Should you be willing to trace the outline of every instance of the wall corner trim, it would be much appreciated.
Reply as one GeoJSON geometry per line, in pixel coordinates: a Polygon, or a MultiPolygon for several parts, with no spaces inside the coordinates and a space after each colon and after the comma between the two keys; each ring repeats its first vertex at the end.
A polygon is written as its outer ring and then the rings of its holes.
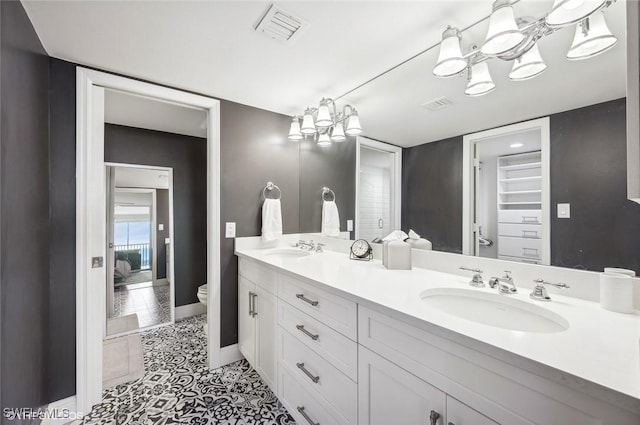
{"type": "Polygon", "coordinates": [[[75,395],[50,403],[45,407],[47,414],[53,417],[48,417],[42,420],[41,425],[62,425],[83,418],[73,415],[82,415],[90,413],[88,412],[76,412],[76,396],[75,395]]]}
{"type": "Polygon", "coordinates": [[[238,344],[231,344],[233,345],[226,346],[221,348],[221,365],[225,365],[244,359],[244,357],[241,353],[238,347],[238,344]]]}

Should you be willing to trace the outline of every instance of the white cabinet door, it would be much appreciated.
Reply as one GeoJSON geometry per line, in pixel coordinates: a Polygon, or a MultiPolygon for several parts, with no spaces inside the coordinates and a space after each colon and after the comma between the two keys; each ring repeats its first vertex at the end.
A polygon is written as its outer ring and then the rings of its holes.
{"type": "Polygon", "coordinates": [[[255,292],[254,302],[253,306],[255,315],[255,334],[256,338],[255,347],[255,363],[251,363],[254,367],[270,387],[275,391],[276,373],[276,352],[275,354],[276,340],[277,300],[276,296],[256,285],[255,292]]]}
{"type": "Polygon", "coordinates": [[[253,316],[253,307],[256,295],[255,284],[240,276],[238,286],[239,307],[238,310],[238,348],[250,364],[255,364],[255,354],[256,322],[253,316]]]}
{"type": "Polygon", "coordinates": [[[446,408],[446,394],[429,384],[365,348],[359,346],[359,425],[387,425],[391,424],[414,425],[429,425],[433,423],[443,425],[446,408]],[[437,419],[431,420],[431,414],[437,415],[437,419]]]}
{"type": "Polygon", "coordinates": [[[498,425],[498,423],[492,420],[454,398],[450,396],[447,396],[447,425],[498,425]]]}

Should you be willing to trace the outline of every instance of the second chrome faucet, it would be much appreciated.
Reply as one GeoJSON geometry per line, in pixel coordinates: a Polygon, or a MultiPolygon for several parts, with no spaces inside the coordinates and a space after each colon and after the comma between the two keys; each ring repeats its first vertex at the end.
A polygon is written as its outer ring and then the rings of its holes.
{"type": "Polygon", "coordinates": [[[518,292],[516,287],[512,276],[510,271],[504,271],[505,275],[502,277],[492,277],[489,281],[489,286],[492,288],[498,288],[498,292],[502,294],[514,294],[518,292]]]}

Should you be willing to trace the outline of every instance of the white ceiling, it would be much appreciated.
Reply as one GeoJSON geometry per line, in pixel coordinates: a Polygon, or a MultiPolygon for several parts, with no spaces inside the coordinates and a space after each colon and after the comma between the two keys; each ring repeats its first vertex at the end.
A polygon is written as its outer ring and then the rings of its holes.
{"type": "Polygon", "coordinates": [[[206,118],[206,111],[197,109],[112,90],[105,90],[105,122],[115,124],[141,128],[191,136],[207,138],[206,118]]]}
{"type": "Polygon", "coordinates": [[[169,172],[164,170],[151,169],[131,167],[115,167],[115,186],[118,188],[138,188],[161,189],[169,189],[169,172]]]}
{"type": "Polygon", "coordinates": [[[523,132],[503,135],[481,140],[477,145],[478,154],[481,161],[486,161],[493,157],[535,151],[541,149],[541,131],[538,129],[523,132]],[[510,147],[515,144],[520,144],[523,146],[510,147]]]}
{"type": "MultiPolygon", "coordinates": [[[[22,1],[48,53],[55,57],[161,83],[290,115],[301,113],[305,106],[315,104],[323,96],[339,96],[437,42],[447,24],[463,28],[489,14],[492,0],[386,1],[294,1],[277,4],[308,22],[308,27],[293,44],[284,45],[256,33],[253,28],[270,3],[243,1],[146,1],[134,2],[22,1]]],[[[622,40],[611,52],[587,61],[570,62],[563,59],[572,37],[572,29],[565,29],[540,43],[541,53],[550,66],[544,75],[527,82],[512,83],[507,80],[508,64],[493,60],[490,65],[497,87],[493,93],[479,98],[466,98],[463,94],[465,78],[436,79],[431,73],[437,54],[437,48],[350,94],[347,99],[358,108],[366,136],[405,147],[624,96],[624,1],[618,1],[606,12],[610,27],[622,40]],[[424,102],[444,95],[456,103],[447,110],[430,112],[420,107],[424,102]]],[[[551,6],[553,0],[527,0],[516,4],[516,14],[542,16],[551,6]]],[[[465,39],[481,42],[487,29],[479,24],[472,35],[465,33],[465,39]]]]}

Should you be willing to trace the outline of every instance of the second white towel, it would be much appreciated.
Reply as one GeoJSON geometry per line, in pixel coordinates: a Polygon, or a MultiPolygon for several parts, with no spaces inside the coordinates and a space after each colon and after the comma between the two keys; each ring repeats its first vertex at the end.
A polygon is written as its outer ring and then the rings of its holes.
{"type": "Polygon", "coordinates": [[[335,201],[323,201],[322,214],[322,235],[326,236],[337,237],[340,235],[340,222],[338,209],[335,201]]]}
{"type": "Polygon", "coordinates": [[[281,203],[279,199],[265,199],[262,208],[262,239],[265,241],[269,241],[277,239],[282,236],[282,226],[281,203]]]}

